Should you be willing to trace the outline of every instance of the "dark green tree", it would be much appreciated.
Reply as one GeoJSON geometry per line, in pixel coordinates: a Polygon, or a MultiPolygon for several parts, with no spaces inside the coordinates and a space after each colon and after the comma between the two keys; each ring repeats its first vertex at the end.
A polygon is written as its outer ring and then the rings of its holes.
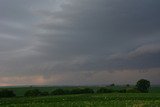
{"type": "Polygon", "coordinates": [[[136,86],[137,90],[138,90],[143,93],[148,93],[149,91],[150,85],[150,81],[149,81],[145,79],[141,79],[137,82],[136,86]]]}
{"type": "Polygon", "coordinates": [[[62,89],[56,89],[52,91],[51,94],[52,95],[64,95],[65,93],[66,92],[62,89]]]}
{"type": "Polygon", "coordinates": [[[112,86],[112,87],[116,85],[114,83],[109,85],[112,86]]]}
{"type": "Polygon", "coordinates": [[[126,87],[130,87],[130,85],[128,84],[126,84],[126,87]]]}
{"type": "Polygon", "coordinates": [[[15,97],[16,96],[14,92],[11,90],[6,89],[2,89],[0,92],[0,98],[2,98],[15,97]]]}
{"type": "Polygon", "coordinates": [[[103,87],[99,89],[98,88],[97,93],[111,93],[115,92],[115,90],[103,87]]]}
{"type": "Polygon", "coordinates": [[[37,89],[31,89],[33,90],[29,90],[25,92],[24,96],[29,97],[36,97],[41,95],[41,92],[37,89]]]}
{"type": "Polygon", "coordinates": [[[90,88],[84,88],[83,90],[82,88],[82,93],[94,93],[94,90],[90,88]]]}
{"type": "Polygon", "coordinates": [[[80,88],[74,88],[76,89],[72,89],[70,93],[73,94],[83,94],[83,90],[80,88]]]}
{"type": "Polygon", "coordinates": [[[44,91],[45,92],[41,92],[40,95],[41,96],[48,96],[50,94],[48,92],[44,91]]]}

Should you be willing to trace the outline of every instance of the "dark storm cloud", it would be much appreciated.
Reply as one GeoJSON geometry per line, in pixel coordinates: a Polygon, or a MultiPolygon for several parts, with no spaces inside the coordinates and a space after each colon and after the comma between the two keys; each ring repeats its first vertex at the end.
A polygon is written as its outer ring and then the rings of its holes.
{"type": "Polygon", "coordinates": [[[146,45],[139,47],[136,49],[128,53],[126,53],[119,55],[116,56],[116,55],[111,58],[110,67],[114,68],[125,69],[134,69],[145,70],[153,68],[159,68],[160,64],[159,57],[160,59],[160,44],[149,44],[151,45],[146,45]]]}
{"type": "MultiPolygon", "coordinates": [[[[12,1],[10,0],[1,0],[0,3],[0,53],[4,54],[4,53],[8,54],[5,56],[14,56],[15,52],[20,51],[26,49],[30,49],[28,48],[33,47],[34,42],[35,44],[34,35],[35,30],[34,28],[34,24],[40,19],[33,14],[33,13],[38,7],[39,6],[45,6],[42,8],[45,8],[48,3],[54,3],[56,1],[50,2],[48,1],[47,3],[45,2],[42,0],[16,0],[12,1]],[[41,4],[37,5],[37,2],[41,4]]],[[[4,58],[5,59],[4,55],[1,55],[0,57],[4,58]]],[[[53,6],[55,4],[52,4],[52,5],[53,6]]],[[[22,53],[17,53],[20,54],[22,53]]],[[[24,54],[23,52],[22,54],[24,54]]]]}
{"type": "Polygon", "coordinates": [[[52,79],[47,81],[45,79],[56,75],[55,84],[56,81],[61,83],[70,78],[71,76],[80,75],[84,78],[89,75],[99,72],[105,72],[127,70],[133,71],[136,70],[141,70],[156,69],[160,68],[160,61],[158,60],[160,57],[160,43],[159,45],[160,37],[160,20],[159,22],[160,16],[159,12],[160,10],[160,1],[158,0],[150,1],[152,0],[44,0],[1,0],[0,5],[0,75],[5,76],[13,77],[17,75],[20,76],[35,76],[40,83],[49,83],[53,81],[52,79]]]}
{"type": "MultiPolygon", "coordinates": [[[[37,48],[38,51],[53,55],[50,59],[59,60],[67,60],[68,63],[68,58],[72,59],[76,59],[76,57],[81,57],[87,60],[92,60],[90,61],[94,63],[84,63],[87,67],[76,65],[66,66],[72,68],[75,66],[80,70],[94,70],[102,67],[103,70],[107,70],[108,62],[107,57],[112,54],[127,52],[139,46],[146,44],[152,44],[152,42],[159,42],[160,39],[159,34],[160,23],[159,22],[160,15],[158,14],[160,7],[156,4],[159,4],[159,1],[155,2],[147,0],[148,1],[128,1],[124,0],[120,1],[114,0],[115,1],[107,0],[109,1],[99,0],[101,1],[93,0],[92,1],[88,0],[75,1],[71,0],[69,4],[62,5],[62,11],[54,12],[47,12],[46,14],[47,20],[39,24],[38,27],[39,27],[47,32],[43,34],[38,35],[41,42],[46,44],[37,48]],[[98,64],[101,66],[97,68],[98,64]]],[[[121,60],[118,62],[123,64],[111,63],[111,67],[121,66],[121,65],[125,66],[124,62],[127,64],[127,60],[123,61],[123,58],[121,63],[121,60]]],[[[136,66],[140,65],[134,61],[133,61],[130,66],[136,66]]],[[[59,65],[62,66],[62,70],[65,65],[59,65]]]]}

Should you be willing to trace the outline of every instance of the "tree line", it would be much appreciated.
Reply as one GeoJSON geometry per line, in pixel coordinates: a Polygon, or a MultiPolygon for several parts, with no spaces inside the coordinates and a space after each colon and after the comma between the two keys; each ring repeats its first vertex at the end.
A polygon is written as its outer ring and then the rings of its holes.
{"type": "MultiPolygon", "coordinates": [[[[96,90],[95,90],[91,88],[76,88],[68,90],[67,89],[59,88],[54,90],[49,93],[50,92],[41,91],[37,89],[34,89],[26,91],[24,95],[26,97],[35,97],[42,96],[57,95],[61,95],[78,94],[85,94],[102,93],[148,93],[149,91],[150,85],[150,81],[143,79],[139,80],[136,84],[135,87],[130,87],[129,84],[127,84],[125,89],[116,89],[105,87],[101,87],[96,90]]],[[[0,90],[0,98],[3,98],[14,97],[17,95],[11,90],[5,89],[1,89],[3,90],[0,90]]],[[[113,87],[116,86],[112,84],[111,86],[113,87]]]]}

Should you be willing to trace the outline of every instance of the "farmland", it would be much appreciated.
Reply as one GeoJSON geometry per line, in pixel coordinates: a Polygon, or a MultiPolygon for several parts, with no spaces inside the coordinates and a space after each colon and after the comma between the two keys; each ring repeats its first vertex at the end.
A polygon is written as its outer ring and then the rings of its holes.
{"type": "Polygon", "coordinates": [[[54,96],[40,97],[30,98],[20,97],[18,98],[14,98],[0,99],[0,107],[160,107],[160,93],[148,93],[144,94],[136,93],[128,93],[122,94],[112,93],[110,94],[90,94],[74,95],[70,95],[54,96]]]}
{"type": "MultiPolygon", "coordinates": [[[[100,94],[96,93],[92,94],[88,94],[62,95],[58,95],[35,97],[23,97],[24,92],[30,89],[38,89],[42,91],[46,91],[50,92],[55,89],[58,88],[67,89],[71,89],[78,88],[76,87],[10,87],[9,89],[13,90],[18,96],[17,97],[9,98],[1,98],[0,101],[0,107],[160,107],[160,91],[159,93],[160,87],[153,87],[151,88],[149,93],[112,93],[100,94]]],[[[125,87],[115,86],[114,89],[122,89],[125,87]]],[[[100,87],[89,87],[95,90],[99,88],[100,87]]],[[[83,88],[85,87],[77,87],[79,88],[83,88]]]]}

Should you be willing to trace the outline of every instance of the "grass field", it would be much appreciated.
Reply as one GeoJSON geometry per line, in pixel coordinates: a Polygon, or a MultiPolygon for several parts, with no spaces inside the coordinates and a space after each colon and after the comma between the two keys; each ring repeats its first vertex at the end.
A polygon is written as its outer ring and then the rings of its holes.
{"type": "MultiPolygon", "coordinates": [[[[118,93],[98,94],[89,94],[69,95],[62,95],[56,96],[36,97],[23,97],[24,93],[28,90],[33,89],[38,89],[41,91],[45,91],[50,92],[56,88],[69,89],[78,88],[76,87],[9,87],[6,88],[11,90],[12,90],[16,93],[17,97],[13,98],[1,98],[0,101],[0,107],[160,107],[160,87],[157,86],[156,88],[155,86],[150,89],[150,93],[118,93]]],[[[113,86],[115,87],[110,87],[108,88],[118,89],[122,89],[125,87],[121,86],[113,86]]],[[[96,90],[100,87],[88,87],[96,90]]],[[[2,88],[0,88],[0,90],[2,89],[7,87],[5,87],[4,87],[2,88]]],[[[84,87],[78,87],[81,88],[86,88],[84,87]]]]}
{"type": "Polygon", "coordinates": [[[116,93],[108,94],[91,94],[73,95],[54,96],[41,97],[29,98],[22,97],[16,98],[14,98],[0,99],[0,107],[160,107],[160,93],[148,93],[144,94],[136,93],[122,93],[124,94],[116,93]]]}

